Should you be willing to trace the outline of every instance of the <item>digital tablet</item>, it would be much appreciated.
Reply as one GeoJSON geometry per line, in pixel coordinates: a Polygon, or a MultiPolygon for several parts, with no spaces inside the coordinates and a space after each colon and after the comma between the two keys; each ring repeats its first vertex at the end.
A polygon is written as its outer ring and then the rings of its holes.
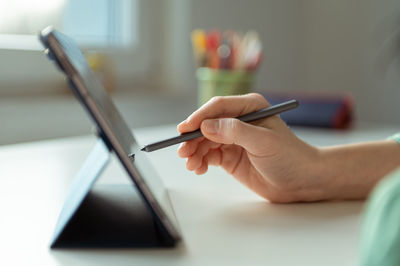
{"type": "Polygon", "coordinates": [[[46,49],[46,53],[57,64],[60,69],[66,76],[70,84],[71,89],[88,112],[91,118],[94,122],[101,137],[107,145],[109,149],[117,155],[117,157],[136,187],[145,204],[153,216],[156,223],[167,239],[170,244],[174,244],[181,239],[179,230],[167,192],[164,187],[161,180],[143,152],[142,152],[131,131],[102,85],[93,72],[84,56],[75,42],[67,36],[49,27],[40,32],[40,39],[46,49]]]}

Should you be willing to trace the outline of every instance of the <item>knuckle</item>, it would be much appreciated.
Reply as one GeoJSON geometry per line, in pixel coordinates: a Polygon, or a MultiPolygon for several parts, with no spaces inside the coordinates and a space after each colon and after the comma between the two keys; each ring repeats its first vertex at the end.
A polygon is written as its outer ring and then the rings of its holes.
{"type": "Polygon", "coordinates": [[[269,106],[270,105],[268,101],[265,98],[265,97],[258,93],[250,93],[250,95],[249,96],[261,104],[269,106]]]}
{"type": "Polygon", "coordinates": [[[224,101],[224,97],[222,96],[215,96],[211,98],[210,103],[214,105],[219,105],[223,103],[224,101]]]}
{"type": "Polygon", "coordinates": [[[263,96],[262,95],[258,93],[252,92],[253,93],[249,93],[248,96],[250,97],[257,98],[262,97],[263,99],[263,96]]]}

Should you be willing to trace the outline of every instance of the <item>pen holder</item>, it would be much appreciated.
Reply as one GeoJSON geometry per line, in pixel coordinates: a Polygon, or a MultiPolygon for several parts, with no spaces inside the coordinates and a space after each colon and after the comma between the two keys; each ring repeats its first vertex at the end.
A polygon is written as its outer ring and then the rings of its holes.
{"type": "Polygon", "coordinates": [[[212,68],[200,68],[196,70],[196,75],[198,82],[198,106],[201,106],[214,96],[220,96],[237,95],[249,93],[251,91],[254,81],[254,73],[252,72],[236,70],[210,69],[212,68]]]}

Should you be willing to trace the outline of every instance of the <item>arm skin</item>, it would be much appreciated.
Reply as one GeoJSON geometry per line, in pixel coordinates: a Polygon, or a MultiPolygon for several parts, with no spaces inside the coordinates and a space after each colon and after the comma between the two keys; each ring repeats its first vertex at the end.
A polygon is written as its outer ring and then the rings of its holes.
{"type": "Polygon", "coordinates": [[[306,143],[297,137],[278,116],[268,118],[251,123],[244,123],[231,117],[238,116],[268,107],[269,103],[259,94],[253,93],[241,96],[215,97],[196,111],[178,126],[178,131],[182,133],[192,131],[200,128],[204,137],[183,143],[178,150],[178,155],[183,158],[187,158],[186,168],[198,174],[204,174],[210,165],[220,166],[240,182],[253,191],[271,202],[285,203],[305,201],[364,199],[380,179],[400,165],[400,145],[392,140],[388,140],[330,147],[315,147],[306,143]]]}
{"type": "Polygon", "coordinates": [[[366,197],[379,180],[395,169],[400,165],[400,146],[395,140],[384,140],[382,141],[367,142],[361,143],[338,146],[319,148],[320,154],[320,169],[315,171],[325,174],[330,183],[327,188],[328,199],[362,199],[366,197]]]}

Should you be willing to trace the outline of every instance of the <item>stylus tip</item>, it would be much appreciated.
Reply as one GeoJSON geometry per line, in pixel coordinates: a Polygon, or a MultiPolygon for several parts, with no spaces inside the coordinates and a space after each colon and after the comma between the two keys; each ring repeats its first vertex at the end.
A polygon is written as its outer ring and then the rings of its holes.
{"type": "Polygon", "coordinates": [[[144,147],[140,150],[142,151],[146,151],[147,153],[147,151],[146,147],[144,147]]]}

